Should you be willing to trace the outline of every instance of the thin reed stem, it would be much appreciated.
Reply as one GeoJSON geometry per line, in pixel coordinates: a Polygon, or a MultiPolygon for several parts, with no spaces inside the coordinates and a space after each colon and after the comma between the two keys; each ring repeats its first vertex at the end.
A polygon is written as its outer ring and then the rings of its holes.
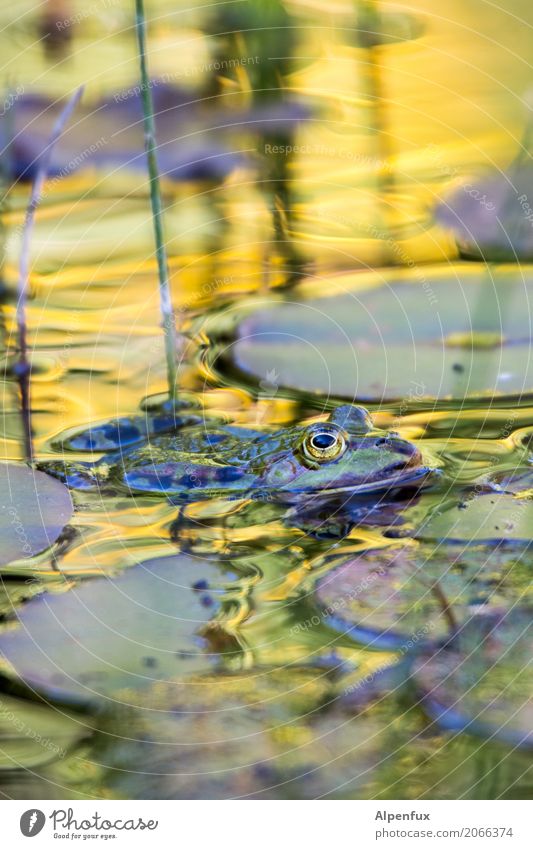
{"type": "Polygon", "coordinates": [[[176,363],[177,337],[170,286],[167,255],[163,235],[162,206],[156,150],[156,140],[154,114],[147,60],[146,25],[143,0],[136,0],[136,30],[140,67],[145,146],[150,186],[150,194],[158,270],[159,282],[160,304],[165,341],[165,347],[169,396],[170,401],[176,401],[176,363]]]}
{"type": "Polygon", "coordinates": [[[27,314],[26,307],[28,296],[30,268],[30,250],[36,211],[41,199],[50,164],[53,150],[82,95],[84,89],[82,85],[69,100],[56,121],[47,145],[41,153],[37,162],[37,168],[25,217],[22,234],[21,257],[20,255],[16,316],[19,359],[16,372],[19,383],[25,457],[28,462],[32,462],[34,457],[31,424],[31,364],[28,356],[27,335],[27,314]]]}

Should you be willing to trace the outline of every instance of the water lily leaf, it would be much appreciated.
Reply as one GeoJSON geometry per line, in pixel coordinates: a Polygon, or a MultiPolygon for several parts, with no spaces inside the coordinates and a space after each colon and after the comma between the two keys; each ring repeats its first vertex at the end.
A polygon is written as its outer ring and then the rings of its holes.
{"type": "MultiPolygon", "coordinates": [[[[314,798],[345,779],[363,781],[373,760],[378,760],[381,740],[374,721],[369,719],[353,723],[347,716],[323,717],[322,706],[332,704],[333,695],[330,677],[324,670],[290,665],[280,668],[263,667],[234,675],[196,676],[178,684],[157,686],[144,693],[136,693],[138,708],[128,724],[128,739],[99,751],[99,760],[107,769],[102,781],[113,791],[131,798],[139,795],[139,773],[142,773],[142,791],[154,798],[314,798]]],[[[111,741],[124,734],[123,725],[109,729],[111,741]]],[[[127,702],[128,693],[118,695],[127,702]]]]}
{"type": "Polygon", "coordinates": [[[483,543],[505,543],[514,542],[529,543],[532,537],[533,517],[533,501],[508,494],[489,493],[476,496],[440,511],[435,512],[416,530],[415,535],[417,539],[452,542],[461,542],[465,545],[483,543]]]}
{"type": "Polygon", "coordinates": [[[425,652],[415,661],[412,671],[415,683],[422,694],[424,706],[432,718],[445,729],[499,739],[513,746],[533,746],[533,613],[530,608],[516,608],[508,612],[481,613],[473,617],[448,644],[434,652],[425,652]]]}
{"type": "Polygon", "coordinates": [[[43,594],[27,603],[18,614],[18,626],[0,635],[0,651],[13,674],[30,686],[50,696],[89,700],[110,696],[125,687],[136,689],[209,668],[215,660],[205,651],[206,643],[197,633],[212,618],[219,606],[220,574],[215,565],[190,557],[177,555],[147,561],[128,570],[117,578],[87,581],[60,595],[43,594]]]}
{"type": "Polygon", "coordinates": [[[318,580],[315,590],[315,602],[324,623],[355,640],[383,650],[403,649],[407,651],[427,641],[448,633],[455,616],[460,616],[468,601],[468,587],[460,574],[453,569],[436,578],[439,569],[429,567],[424,555],[417,557],[410,547],[366,553],[339,565],[318,580]]]}
{"type": "Polygon", "coordinates": [[[449,544],[436,546],[432,545],[408,546],[369,552],[337,565],[319,578],[313,591],[318,618],[340,633],[376,648],[398,650],[406,653],[449,633],[470,617],[472,610],[478,606],[495,607],[504,603],[511,605],[530,591],[533,550],[503,549],[479,545],[472,548],[449,544]]]}
{"type": "Polygon", "coordinates": [[[73,514],[73,505],[69,491],[62,483],[39,471],[35,471],[24,465],[0,464],[0,566],[17,559],[31,557],[46,549],[55,542],[73,514]]]}
{"type": "Polygon", "coordinates": [[[533,256],[533,168],[525,164],[511,167],[508,175],[497,172],[487,177],[475,178],[455,190],[437,210],[436,215],[437,220],[452,231],[463,256],[493,262],[531,261],[533,256]]]}
{"type": "Polygon", "coordinates": [[[533,386],[533,366],[528,354],[530,344],[529,305],[533,296],[533,282],[507,270],[493,280],[490,275],[456,268],[453,275],[429,270],[420,281],[400,274],[379,285],[375,275],[339,276],[323,282],[319,293],[315,282],[300,285],[287,299],[273,298],[255,302],[216,316],[202,325],[214,343],[210,357],[212,367],[258,389],[268,374],[276,374],[276,389],[327,394],[338,398],[374,402],[402,400],[406,406],[424,399],[518,394],[533,386]]]}

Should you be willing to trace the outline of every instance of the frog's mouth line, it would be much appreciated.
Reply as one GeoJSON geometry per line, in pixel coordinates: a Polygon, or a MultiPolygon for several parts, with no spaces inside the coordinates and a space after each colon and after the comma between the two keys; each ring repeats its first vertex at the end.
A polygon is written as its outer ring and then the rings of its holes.
{"type": "Polygon", "coordinates": [[[420,467],[412,469],[408,474],[401,471],[387,478],[360,484],[350,485],[331,489],[326,487],[321,491],[333,494],[351,491],[356,494],[380,491],[387,491],[394,488],[400,488],[424,479],[428,477],[434,470],[428,467],[420,467]]]}
{"type": "Polygon", "coordinates": [[[435,473],[434,469],[424,466],[418,466],[409,470],[399,471],[387,478],[359,484],[349,484],[345,486],[331,487],[325,487],[318,489],[297,489],[287,490],[285,494],[283,489],[277,490],[278,494],[292,495],[303,498],[307,497],[312,498],[328,497],[348,492],[354,496],[377,492],[386,492],[393,489],[407,487],[416,483],[420,488],[426,480],[435,473]]]}

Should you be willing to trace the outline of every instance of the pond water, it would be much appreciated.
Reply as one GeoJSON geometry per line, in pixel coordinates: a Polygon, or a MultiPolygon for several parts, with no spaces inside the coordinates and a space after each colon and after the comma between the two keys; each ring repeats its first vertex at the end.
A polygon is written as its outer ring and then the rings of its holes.
{"type": "MultiPolygon", "coordinates": [[[[325,420],[339,404],[365,404],[377,438],[409,440],[432,473],[420,489],[411,483],[373,499],[316,499],[311,512],[302,498],[194,496],[195,452],[190,453],[191,497],[182,500],[114,485],[53,492],[56,480],[19,498],[16,519],[2,517],[6,556],[0,556],[0,793],[7,798],[529,798],[532,774],[531,632],[533,375],[530,368],[532,267],[530,3],[508,0],[504,10],[481,0],[397,3],[300,0],[184,7],[160,0],[150,5],[149,45],[171,283],[178,333],[179,413],[209,431],[232,423],[260,434],[325,420]],[[35,543],[30,519],[39,513],[49,535],[35,543]]],[[[21,240],[32,166],[65,96],[85,83],[83,101],[56,148],[32,235],[28,320],[33,448],[40,474],[68,462],[98,461],[108,444],[87,453],[73,436],[122,416],[145,423],[164,406],[168,386],[142,133],[132,8],[125,2],[49,4],[55,17],[44,21],[40,4],[25,0],[1,11],[6,100],[2,113],[3,163],[2,409],[0,443],[4,492],[23,492],[24,434],[15,364],[17,360],[16,290],[21,240]]]]}

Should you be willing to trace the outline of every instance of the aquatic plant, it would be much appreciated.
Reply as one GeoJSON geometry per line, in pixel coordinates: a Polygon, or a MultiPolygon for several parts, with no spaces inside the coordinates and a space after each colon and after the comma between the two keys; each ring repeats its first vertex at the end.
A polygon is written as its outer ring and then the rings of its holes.
{"type": "Polygon", "coordinates": [[[79,87],[71,97],[60,114],[54,126],[48,143],[40,154],[22,231],[22,241],[20,257],[16,315],[19,360],[16,370],[20,391],[25,456],[28,461],[33,461],[33,453],[31,423],[30,384],[31,366],[28,356],[26,306],[28,291],[30,267],[30,248],[36,211],[41,199],[48,172],[53,149],[82,96],[83,87],[79,87]]]}
{"type": "Polygon", "coordinates": [[[154,114],[147,59],[146,24],[143,0],[136,0],[136,30],[140,69],[145,145],[150,187],[150,195],[159,281],[160,304],[165,342],[166,362],[169,399],[173,403],[176,399],[176,361],[177,337],[170,285],[167,255],[163,232],[162,205],[156,149],[156,142],[154,114]]]}

